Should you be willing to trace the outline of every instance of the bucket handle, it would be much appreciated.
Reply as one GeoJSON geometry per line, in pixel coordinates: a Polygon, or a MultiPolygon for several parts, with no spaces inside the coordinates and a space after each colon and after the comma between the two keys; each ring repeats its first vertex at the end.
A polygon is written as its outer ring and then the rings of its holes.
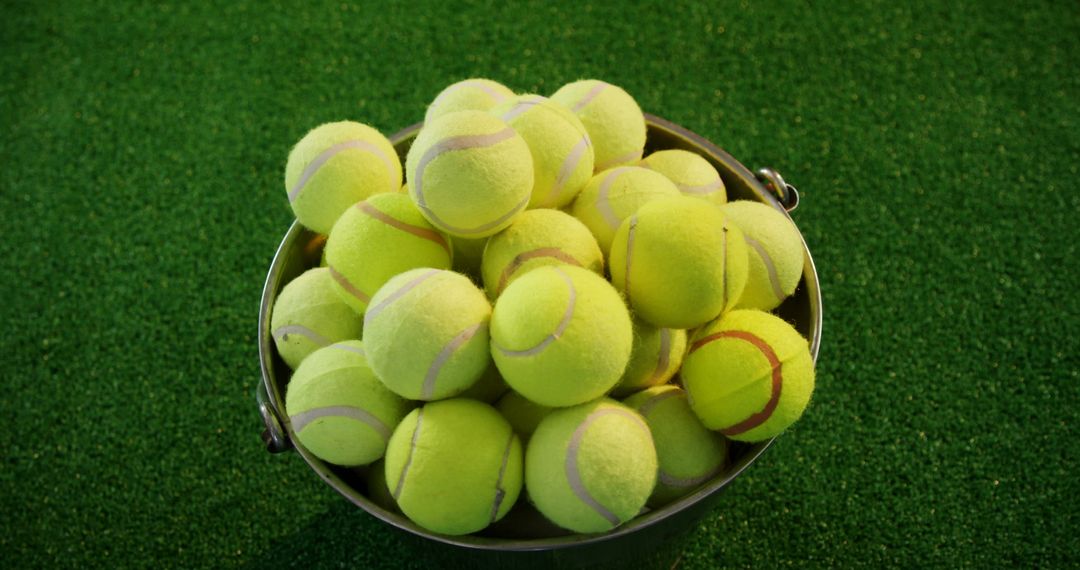
{"type": "Polygon", "coordinates": [[[780,204],[786,211],[790,212],[796,209],[799,203],[799,195],[797,189],[790,184],[786,183],[780,174],[775,169],[765,167],[758,169],[755,173],[756,177],[774,197],[778,200],[780,204]]]}
{"type": "Polygon", "coordinates": [[[261,436],[267,450],[271,453],[280,453],[290,450],[293,446],[274,407],[270,403],[265,384],[261,380],[256,387],[256,398],[261,416],[265,426],[261,436]]]}

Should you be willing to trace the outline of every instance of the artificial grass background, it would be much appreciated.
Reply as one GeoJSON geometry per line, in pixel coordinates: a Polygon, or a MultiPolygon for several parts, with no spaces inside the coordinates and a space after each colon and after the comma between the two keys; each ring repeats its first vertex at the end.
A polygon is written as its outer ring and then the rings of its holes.
{"type": "Polygon", "coordinates": [[[446,84],[473,75],[491,76],[516,90],[548,93],[578,77],[600,77],[627,88],[645,109],[710,138],[750,167],[774,165],[803,191],[797,221],[815,257],[822,282],[825,320],[816,396],[805,418],[727,489],[719,506],[686,538],[678,568],[808,566],[1075,566],[1078,562],[1078,359],[1077,170],[1080,163],[1080,7],[1074,2],[685,3],[668,0],[630,9],[588,2],[510,6],[492,2],[457,8],[441,3],[356,6],[320,1],[283,8],[250,1],[167,4],[93,2],[5,3],[0,11],[0,141],[3,232],[1,386],[0,553],[5,567],[174,566],[416,567],[422,563],[395,534],[324,486],[296,454],[272,456],[263,451],[253,389],[259,378],[255,326],[265,270],[291,218],[281,180],[288,150],[310,127],[349,117],[390,132],[420,120],[427,102],[446,84]]]}

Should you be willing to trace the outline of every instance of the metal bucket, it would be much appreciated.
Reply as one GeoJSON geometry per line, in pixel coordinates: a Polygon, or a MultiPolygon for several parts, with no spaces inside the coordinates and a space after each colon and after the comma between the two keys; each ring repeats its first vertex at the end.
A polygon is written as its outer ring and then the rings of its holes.
{"type": "MultiPolygon", "coordinates": [[[[262,378],[256,396],[266,428],[262,435],[269,451],[275,453],[296,449],[315,473],[340,494],[372,516],[401,531],[404,540],[414,540],[413,551],[441,567],[491,565],[496,567],[533,568],[595,567],[599,565],[669,566],[678,554],[678,537],[720,501],[720,491],[760,456],[773,440],[752,444],[732,444],[727,469],[691,493],[662,508],[646,512],[610,532],[589,535],[573,534],[553,526],[523,500],[501,521],[475,535],[453,537],[433,533],[416,525],[401,514],[383,509],[367,497],[364,479],[355,470],[326,464],[297,443],[283,405],[286,386],[291,373],[274,349],[270,329],[270,312],[280,289],[303,271],[318,264],[325,239],[294,223],[282,240],[266,278],[259,315],[259,348],[262,378]]],[[[798,205],[798,193],[773,170],[764,168],[754,174],[717,146],[684,128],[654,116],[646,115],[648,134],[646,153],[666,149],[684,149],[703,155],[719,170],[730,200],[745,199],[763,202],[785,213],[798,205]]],[[[817,360],[822,324],[822,306],[817,273],[811,255],[804,242],[805,263],[802,278],[793,296],[775,311],[809,340],[811,355],[817,360]]],[[[403,160],[422,124],[414,125],[389,137],[403,160]]]]}

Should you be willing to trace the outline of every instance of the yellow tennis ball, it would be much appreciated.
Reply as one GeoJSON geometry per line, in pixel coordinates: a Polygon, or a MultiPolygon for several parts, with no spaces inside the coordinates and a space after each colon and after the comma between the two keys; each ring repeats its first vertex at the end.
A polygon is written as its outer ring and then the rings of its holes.
{"type": "Polygon", "coordinates": [[[514,97],[514,93],[508,88],[499,83],[492,80],[479,78],[473,78],[457,82],[447,87],[440,92],[428,107],[425,116],[425,122],[430,122],[439,117],[453,112],[469,110],[480,111],[486,111],[500,103],[514,97]]]}
{"type": "Polygon", "coordinates": [[[700,199],[681,196],[649,203],[625,221],[615,236],[609,264],[613,284],[624,293],[637,316],[655,326],[686,329],[697,327],[733,307],[738,300],[747,280],[747,247],[740,229],[729,221],[718,207],[700,199]]]}
{"type": "Polygon", "coordinates": [[[305,135],[290,152],[285,173],[285,185],[292,210],[301,224],[317,233],[328,234],[336,221],[345,210],[357,202],[375,194],[396,191],[402,182],[401,162],[393,146],[379,131],[363,124],[349,121],[322,124],[305,135]]]}
{"type": "Polygon", "coordinates": [[[559,208],[571,203],[591,177],[594,169],[594,152],[585,127],[578,118],[563,105],[539,95],[521,95],[500,104],[491,109],[491,113],[505,121],[519,133],[528,145],[533,159],[534,169],[534,181],[529,208],[559,208]]]}
{"type": "Polygon", "coordinates": [[[451,267],[452,251],[448,238],[436,230],[420,213],[407,196],[398,193],[379,194],[357,203],[346,211],[332,230],[325,249],[327,264],[338,294],[358,313],[363,314],[373,294],[393,276],[413,268],[426,267],[445,269],[451,267]]]}
{"type": "Polygon", "coordinates": [[[451,535],[461,535],[478,531],[503,517],[515,503],[521,491],[523,475],[523,455],[521,442],[507,421],[491,406],[464,397],[426,404],[410,413],[399,425],[390,440],[385,459],[386,479],[398,506],[415,523],[431,531],[451,535]]]}
{"type": "Polygon", "coordinates": [[[504,394],[495,405],[497,409],[509,422],[522,441],[527,443],[532,434],[543,419],[556,408],[541,405],[531,401],[515,391],[511,390],[504,394]]]}
{"type": "Polygon", "coordinates": [[[763,203],[741,200],[726,205],[723,209],[728,218],[741,229],[748,247],[749,273],[746,287],[736,307],[770,310],[776,307],[794,292],[802,275],[804,262],[803,243],[801,236],[794,224],[784,213],[763,203]]]}
{"type": "Polygon", "coordinates": [[[564,105],[579,117],[587,130],[595,151],[595,168],[597,172],[617,166],[633,164],[642,158],[647,133],[644,115],[635,100],[622,88],[597,80],[580,80],[563,86],[551,96],[552,100],[564,105]]]}
{"type": "Polygon", "coordinates": [[[687,335],[685,330],[655,327],[639,319],[633,319],[633,344],[630,361],[622,377],[613,392],[614,396],[626,396],[648,387],[666,383],[675,375],[681,365],[686,346],[687,335]]]}
{"type": "Polygon", "coordinates": [[[369,367],[360,341],[346,341],[328,346],[313,353],[297,368],[288,385],[286,395],[286,410],[292,430],[300,444],[320,459],[337,465],[350,466],[365,465],[382,457],[393,430],[411,408],[411,404],[384,387],[369,367]]]}
{"type": "Polygon", "coordinates": [[[551,407],[569,406],[595,399],[605,394],[617,383],[629,360],[632,341],[631,322],[627,309],[617,291],[602,277],[588,270],[573,266],[545,266],[533,270],[511,283],[496,301],[491,323],[491,350],[497,366],[510,387],[534,402],[551,407]]]}
{"type": "Polygon", "coordinates": [[[392,278],[376,292],[364,317],[364,341],[371,367],[389,389],[408,399],[428,401],[452,397],[468,389],[479,379],[491,362],[488,327],[492,309],[483,293],[465,276],[448,270],[421,268],[404,272],[392,278]]]}
{"type": "Polygon", "coordinates": [[[706,428],[689,407],[685,390],[673,385],[650,387],[624,400],[626,405],[634,409],[644,417],[652,433],[659,462],[658,483],[649,501],[650,506],[658,507],[682,496],[717,475],[724,466],[727,454],[727,440],[721,435],[706,428]]]}
{"type": "Polygon", "coordinates": [[[814,365],[807,341],[792,326],[775,315],[758,310],[733,310],[697,332],[691,342],[680,374],[689,398],[690,406],[706,427],[717,431],[732,439],[751,442],[763,441],[780,433],[801,417],[810,399],[814,386],[814,365]]]}
{"type": "Polygon", "coordinates": [[[315,268],[307,271],[286,284],[276,300],[271,314],[270,331],[279,354],[289,367],[295,370],[306,357],[316,350],[339,341],[359,339],[362,329],[362,319],[337,295],[328,268],[315,268]]]}
{"type": "Polygon", "coordinates": [[[617,167],[597,174],[592,177],[573,204],[570,212],[586,225],[593,234],[606,256],[610,251],[612,241],[616,232],[623,221],[648,202],[661,198],[679,196],[679,192],[673,183],[661,174],[639,167],[617,167]]]}
{"type": "Polygon", "coordinates": [[[686,195],[702,198],[720,205],[727,203],[726,188],[716,168],[702,156],[693,152],[675,149],[655,152],[642,159],[637,165],[661,173],[675,184],[679,191],[686,195]]]}
{"type": "Polygon", "coordinates": [[[567,264],[585,268],[599,275],[603,275],[603,256],[595,239],[585,225],[575,218],[559,210],[537,209],[524,212],[505,230],[489,238],[481,263],[481,272],[486,292],[494,300],[516,278],[539,266],[567,264]]]}
{"type": "Polygon", "coordinates": [[[575,532],[590,533],[607,531],[629,521],[642,510],[655,485],[658,471],[657,456],[650,430],[641,416],[627,406],[606,398],[579,405],[553,411],[542,420],[530,439],[525,458],[525,484],[530,498],[540,512],[557,525],[575,532]]]}
{"type": "Polygon", "coordinates": [[[426,218],[436,227],[456,237],[473,239],[489,236],[508,226],[527,205],[531,195],[533,180],[533,162],[528,146],[515,130],[497,117],[481,111],[461,111],[441,116],[424,126],[415,139],[405,160],[410,196],[426,218]]]}

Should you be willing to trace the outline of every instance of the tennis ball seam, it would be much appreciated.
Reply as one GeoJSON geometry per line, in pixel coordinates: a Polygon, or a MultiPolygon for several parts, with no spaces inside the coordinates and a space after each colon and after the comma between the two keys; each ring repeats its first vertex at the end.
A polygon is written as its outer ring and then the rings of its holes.
{"type": "Polygon", "coordinates": [[[450,246],[442,235],[436,231],[411,224],[393,217],[377,208],[366,201],[362,201],[355,206],[369,216],[394,228],[422,239],[430,241],[443,248],[449,256],[453,256],[450,246]]]}
{"type": "Polygon", "coordinates": [[[650,382],[656,383],[660,377],[662,377],[670,364],[671,336],[671,330],[667,328],[662,328],[659,330],[660,340],[659,354],[656,366],[650,378],[650,382]]]}
{"type": "MultiPolygon", "coordinates": [[[[666,176],[682,193],[700,196],[706,196],[723,188],[723,182],[721,178],[709,182],[704,184],[689,184],[674,179],[670,176],[666,176]]],[[[639,166],[658,172],[649,162],[649,156],[640,161],[639,166]]]]}
{"type": "Polygon", "coordinates": [[[586,134],[578,141],[564,160],[556,177],[556,182],[540,204],[547,205],[556,204],[565,186],[566,182],[577,169],[586,150],[591,146],[591,142],[586,134]]]}
{"type": "Polygon", "coordinates": [[[367,141],[357,140],[350,140],[331,146],[319,154],[304,168],[301,175],[288,194],[289,202],[294,202],[300,195],[308,182],[320,168],[341,152],[351,149],[355,149],[368,152],[378,157],[384,164],[388,174],[393,172],[393,166],[389,158],[375,145],[367,141]]]}
{"type": "Polygon", "coordinates": [[[498,514],[506,495],[506,491],[502,485],[512,448],[515,435],[513,428],[511,427],[502,459],[498,476],[495,485],[495,495],[491,515],[489,519],[489,524],[494,523],[498,518],[498,514]]]}
{"type": "Polygon", "coordinates": [[[581,477],[577,462],[577,456],[586,433],[591,424],[601,417],[612,414],[621,415],[632,420],[644,428],[646,432],[651,434],[647,426],[640,417],[619,408],[603,408],[588,415],[575,429],[569,441],[564,467],[568,483],[575,496],[613,526],[617,526],[623,522],[618,517],[589,494],[581,477]]]}
{"type": "Polygon", "coordinates": [[[620,220],[613,210],[608,197],[611,187],[617,179],[627,172],[630,167],[618,167],[609,172],[601,183],[596,200],[596,208],[598,212],[611,229],[617,229],[620,224],[620,220]]]}
{"type": "Polygon", "coordinates": [[[361,348],[350,346],[339,342],[331,345],[329,347],[350,352],[357,354],[366,358],[366,352],[361,348]]]}
{"type": "Polygon", "coordinates": [[[360,290],[357,286],[350,282],[346,276],[339,272],[333,267],[333,266],[327,265],[329,272],[334,281],[348,293],[366,305],[370,302],[370,296],[360,290]]]}
{"type": "Polygon", "coordinates": [[[429,108],[435,108],[451,94],[466,88],[475,88],[482,91],[493,99],[498,103],[502,102],[505,98],[505,96],[481,81],[475,80],[465,80],[456,83],[445,89],[429,104],[429,108]]]}
{"type": "Polygon", "coordinates": [[[723,338],[734,338],[748,342],[760,351],[769,362],[771,367],[771,390],[770,397],[761,411],[751,414],[748,418],[728,427],[716,430],[726,436],[733,436],[738,435],[760,426],[769,419],[779,403],[783,384],[782,363],[775,351],[765,340],[748,331],[738,330],[724,330],[704,337],[694,342],[687,354],[692,353],[713,341],[723,338]]]}
{"type": "Polygon", "coordinates": [[[417,421],[410,438],[410,444],[405,463],[402,468],[394,491],[392,495],[395,500],[399,500],[404,486],[406,477],[411,466],[419,435],[420,429],[422,424],[424,408],[417,409],[417,421]]]}
{"type": "Polygon", "coordinates": [[[783,300],[786,296],[783,291],[780,282],[778,273],[774,261],[761,243],[748,235],[744,233],[744,239],[749,246],[757,253],[765,266],[773,294],[775,295],[778,300],[783,300]]]}
{"type": "Polygon", "coordinates": [[[496,288],[496,295],[501,294],[515,273],[528,261],[543,257],[549,257],[573,266],[583,267],[582,263],[561,248],[551,247],[544,247],[523,252],[517,255],[506,266],[501,273],[496,288]]]}
{"type": "Polygon", "coordinates": [[[279,327],[272,331],[272,336],[283,342],[288,342],[290,333],[306,338],[320,347],[324,347],[330,345],[330,341],[315,331],[302,325],[296,324],[292,324],[279,327]]]}
{"type": "Polygon", "coordinates": [[[636,213],[629,218],[628,227],[626,251],[626,257],[624,271],[623,286],[628,306],[631,305],[632,292],[631,283],[631,269],[633,254],[633,249],[638,220],[636,213]]]}
{"type": "Polygon", "coordinates": [[[443,367],[456,352],[459,348],[475,336],[484,325],[482,322],[470,326],[466,328],[452,338],[436,356],[428,370],[421,388],[421,400],[429,400],[433,398],[436,381],[443,367]]]}
{"type": "Polygon", "coordinates": [[[378,418],[366,410],[353,406],[340,405],[336,406],[327,406],[312,408],[289,416],[293,431],[298,434],[314,422],[320,419],[332,417],[342,417],[352,419],[371,427],[381,437],[384,442],[388,442],[391,435],[391,429],[378,418]]]}
{"type": "Polygon", "coordinates": [[[412,181],[411,189],[416,195],[416,205],[437,225],[455,234],[466,235],[482,233],[501,225],[521,211],[528,203],[531,194],[527,196],[507,213],[494,220],[472,228],[462,228],[447,223],[428,207],[423,192],[423,173],[428,164],[444,153],[492,146],[518,136],[512,127],[507,127],[495,133],[479,135],[461,135],[440,140],[427,149],[418,161],[412,181]]]}
{"type": "Polygon", "coordinates": [[[398,289],[383,299],[376,305],[370,308],[365,312],[364,323],[366,329],[369,321],[373,319],[395,301],[409,292],[428,279],[441,272],[437,269],[431,269],[421,274],[398,289]]]}
{"type": "Polygon", "coordinates": [[[572,320],[576,305],[577,297],[577,292],[573,282],[569,276],[559,268],[555,267],[554,270],[563,278],[567,285],[568,289],[568,294],[567,307],[561,320],[554,331],[546,336],[536,345],[527,349],[517,350],[510,350],[500,346],[495,347],[507,357],[522,357],[533,356],[539,353],[556,340],[560,338],[569,326],[572,320]]]}

